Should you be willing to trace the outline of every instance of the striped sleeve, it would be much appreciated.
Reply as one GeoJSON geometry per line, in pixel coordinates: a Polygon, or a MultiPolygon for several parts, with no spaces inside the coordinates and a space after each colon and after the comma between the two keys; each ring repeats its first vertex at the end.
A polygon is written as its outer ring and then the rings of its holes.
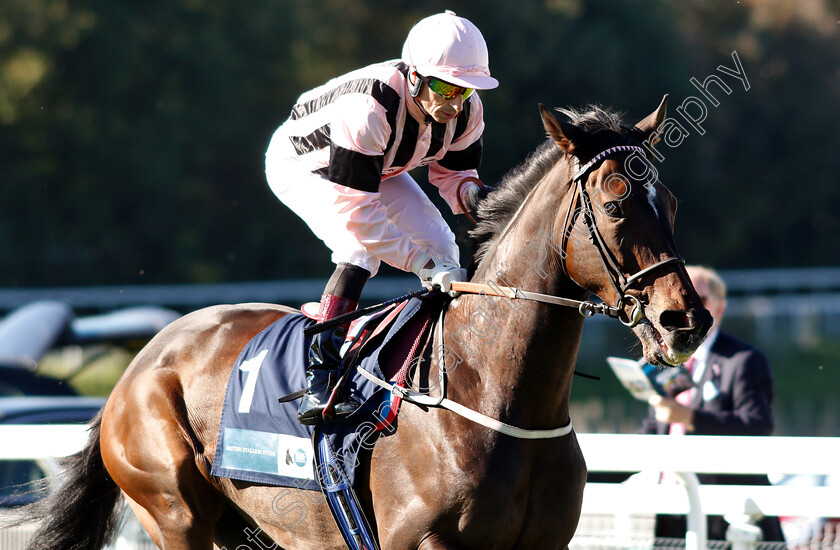
{"type": "Polygon", "coordinates": [[[336,118],[331,122],[330,143],[329,178],[332,182],[366,192],[374,192],[378,190],[384,163],[384,155],[392,133],[386,109],[370,95],[362,94],[347,94],[338,99],[333,107],[336,118]]]}

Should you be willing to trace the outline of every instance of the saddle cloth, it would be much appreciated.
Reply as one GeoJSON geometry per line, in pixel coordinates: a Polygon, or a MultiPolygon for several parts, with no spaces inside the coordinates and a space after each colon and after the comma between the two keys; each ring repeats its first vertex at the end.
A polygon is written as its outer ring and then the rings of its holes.
{"type": "MultiPolygon", "coordinates": [[[[244,347],[232,368],[227,388],[211,475],[269,485],[320,491],[313,449],[314,426],[303,426],[297,420],[298,400],[278,404],[278,397],[294,392],[305,386],[305,369],[310,338],[303,337],[303,329],[314,322],[300,313],[283,317],[259,333],[244,347]]],[[[413,358],[406,356],[422,347],[417,345],[430,325],[430,314],[436,306],[429,300],[415,298],[378,314],[354,327],[356,337],[345,353],[345,362],[350,361],[385,381],[406,375],[404,366],[413,358]]],[[[330,446],[348,482],[355,486],[357,466],[379,437],[395,432],[399,401],[390,393],[366,379],[351,367],[352,378],[347,383],[349,394],[363,406],[344,420],[318,425],[318,432],[330,446]]]]}

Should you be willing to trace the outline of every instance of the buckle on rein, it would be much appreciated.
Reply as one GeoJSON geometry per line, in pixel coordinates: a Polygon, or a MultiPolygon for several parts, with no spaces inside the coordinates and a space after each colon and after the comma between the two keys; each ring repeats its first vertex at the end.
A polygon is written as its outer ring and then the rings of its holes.
{"type": "Polygon", "coordinates": [[[640,301],[637,297],[630,295],[624,295],[615,306],[608,306],[602,302],[598,304],[588,301],[581,302],[578,308],[579,314],[585,318],[591,317],[597,313],[606,315],[610,317],[618,320],[624,325],[631,328],[637,325],[644,317],[642,305],[640,301]],[[626,302],[632,303],[632,308],[627,320],[623,319],[621,315],[622,310],[621,306],[626,302]]]}

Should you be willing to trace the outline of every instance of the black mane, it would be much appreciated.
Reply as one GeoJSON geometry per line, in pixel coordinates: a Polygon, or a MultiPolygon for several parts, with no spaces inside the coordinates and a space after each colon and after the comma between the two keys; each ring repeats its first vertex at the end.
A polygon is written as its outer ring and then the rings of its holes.
{"type": "MultiPolygon", "coordinates": [[[[478,208],[479,222],[469,233],[476,247],[475,263],[479,262],[489,249],[497,236],[507,225],[531,190],[565,154],[553,140],[549,139],[543,143],[521,164],[506,174],[496,190],[487,196],[478,208]]],[[[599,141],[608,142],[619,140],[630,130],[622,121],[621,115],[610,109],[595,105],[591,105],[582,111],[569,108],[557,109],[576,126],[599,141]]]]}

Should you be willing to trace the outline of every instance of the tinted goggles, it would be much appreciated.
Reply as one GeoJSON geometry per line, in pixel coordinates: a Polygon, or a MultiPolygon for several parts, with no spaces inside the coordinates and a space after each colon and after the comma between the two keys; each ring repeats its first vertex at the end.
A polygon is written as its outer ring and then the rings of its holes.
{"type": "Polygon", "coordinates": [[[464,100],[465,100],[473,93],[474,89],[466,88],[454,85],[434,77],[421,77],[421,78],[435,94],[448,101],[455,99],[458,95],[462,95],[464,100]]]}

